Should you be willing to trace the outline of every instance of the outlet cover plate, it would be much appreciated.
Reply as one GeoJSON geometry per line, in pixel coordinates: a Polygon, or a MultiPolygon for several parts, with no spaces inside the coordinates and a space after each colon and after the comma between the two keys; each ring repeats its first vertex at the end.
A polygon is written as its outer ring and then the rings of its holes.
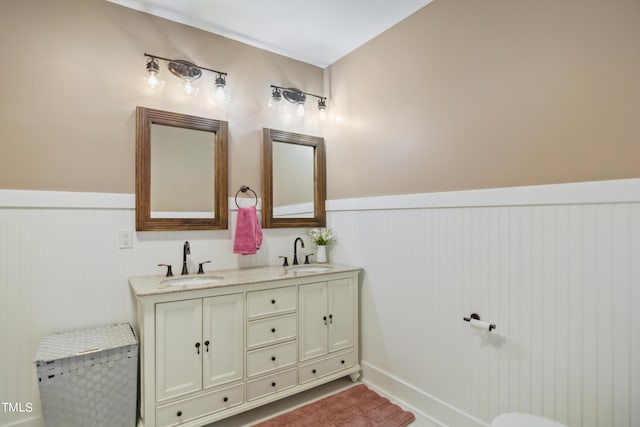
{"type": "Polygon", "coordinates": [[[120,247],[121,249],[125,249],[132,248],[133,246],[133,231],[130,229],[123,229],[119,230],[119,241],[120,247]]]}

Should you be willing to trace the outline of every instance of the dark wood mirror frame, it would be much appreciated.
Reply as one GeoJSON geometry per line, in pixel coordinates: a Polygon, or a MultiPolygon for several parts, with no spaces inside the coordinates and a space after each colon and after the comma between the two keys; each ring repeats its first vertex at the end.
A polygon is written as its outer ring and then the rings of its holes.
{"type": "Polygon", "coordinates": [[[141,107],[136,107],[136,231],[228,229],[228,125],[226,121],[222,121],[141,107]],[[215,133],[215,145],[214,196],[214,218],[151,218],[151,124],[157,124],[181,128],[205,131],[215,133]]]}
{"type": "Polygon", "coordinates": [[[262,149],[262,228],[324,227],[326,223],[325,203],[326,199],[326,172],[324,138],[265,128],[263,128],[262,149]],[[273,141],[309,146],[314,148],[314,218],[275,218],[273,214],[273,141]]]}

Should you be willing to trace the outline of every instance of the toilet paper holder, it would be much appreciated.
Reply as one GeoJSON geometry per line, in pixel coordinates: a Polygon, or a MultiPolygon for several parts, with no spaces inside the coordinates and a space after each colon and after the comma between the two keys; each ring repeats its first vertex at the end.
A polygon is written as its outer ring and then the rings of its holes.
{"type": "MultiPolygon", "coordinates": [[[[473,313],[468,317],[464,317],[463,319],[464,321],[472,323],[471,320],[476,320],[474,321],[482,322],[480,317],[477,313],[473,313]]],[[[491,323],[484,322],[487,326],[489,332],[490,332],[496,328],[496,325],[491,323]]]]}

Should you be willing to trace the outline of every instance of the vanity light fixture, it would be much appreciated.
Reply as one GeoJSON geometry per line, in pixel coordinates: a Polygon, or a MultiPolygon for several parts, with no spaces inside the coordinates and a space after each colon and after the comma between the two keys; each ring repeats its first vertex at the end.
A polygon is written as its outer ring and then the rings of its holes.
{"type": "Polygon", "coordinates": [[[320,118],[324,119],[326,112],[326,97],[317,95],[299,90],[295,88],[286,88],[274,85],[271,85],[272,91],[272,95],[268,106],[275,106],[279,104],[283,98],[290,103],[296,105],[296,114],[300,117],[304,116],[306,112],[305,109],[305,103],[308,95],[318,99],[318,109],[320,113],[320,118]]]}
{"type": "Polygon", "coordinates": [[[216,74],[212,90],[217,100],[224,101],[228,98],[226,79],[227,73],[200,66],[189,61],[171,59],[145,53],[144,56],[149,58],[146,66],[148,74],[147,81],[148,85],[152,88],[162,88],[164,85],[164,81],[159,80],[157,76],[159,72],[159,60],[166,61],[168,69],[172,74],[181,79],[180,87],[182,87],[186,95],[190,96],[194,96],[198,94],[199,88],[194,85],[194,81],[202,77],[203,71],[208,71],[216,74]]]}
{"type": "Polygon", "coordinates": [[[159,64],[157,58],[150,57],[147,61],[146,67],[148,74],[146,79],[148,86],[152,89],[157,89],[155,88],[162,89],[164,86],[165,82],[157,77],[157,73],[159,72],[159,64]]]}
{"type": "Polygon", "coordinates": [[[218,73],[215,79],[214,88],[213,87],[214,96],[218,101],[223,102],[228,99],[228,93],[226,85],[226,79],[224,75],[220,73],[218,73]]]}
{"type": "Polygon", "coordinates": [[[318,106],[319,114],[319,118],[324,121],[326,118],[326,98],[320,98],[322,99],[318,99],[318,106]]]}
{"type": "Polygon", "coordinates": [[[280,89],[272,86],[272,95],[269,101],[268,106],[271,107],[278,106],[282,100],[282,93],[280,89]]]}

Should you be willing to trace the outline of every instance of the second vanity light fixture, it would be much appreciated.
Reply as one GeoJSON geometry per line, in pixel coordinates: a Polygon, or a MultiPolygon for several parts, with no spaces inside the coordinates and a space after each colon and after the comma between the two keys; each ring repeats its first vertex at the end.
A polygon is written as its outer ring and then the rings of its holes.
{"type": "Polygon", "coordinates": [[[181,86],[187,96],[194,96],[198,94],[199,88],[193,85],[194,81],[202,77],[204,71],[208,71],[215,74],[215,79],[213,80],[212,91],[215,98],[219,101],[225,101],[228,97],[226,81],[227,73],[204,67],[195,64],[189,61],[170,59],[155,55],[144,53],[147,58],[146,68],[148,75],[146,79],[148,84],[151,89],[162,89],[164,86],[164,81],[157,77],[160,69],[159,65],[159,61],[166,61],[168,69],[172,74],[181,79],[181,86]]]}
{"type": "Polygon", "coordinates": [[[299,90],[295,88],[286,88],[274,85],[271,85],[272,93],[271,98],[269,102],[269,106],[277,106],[282,102],[283,98],[287,101],[295,105],[296,105],[296,114],[301,117],[305,115],[305,104],[307,96],[311,96],[318,99],[318,105],[317,107],[319,111],[320,119],[324,120],[326,113],[326,97],[317,95],[299,90]]]}

